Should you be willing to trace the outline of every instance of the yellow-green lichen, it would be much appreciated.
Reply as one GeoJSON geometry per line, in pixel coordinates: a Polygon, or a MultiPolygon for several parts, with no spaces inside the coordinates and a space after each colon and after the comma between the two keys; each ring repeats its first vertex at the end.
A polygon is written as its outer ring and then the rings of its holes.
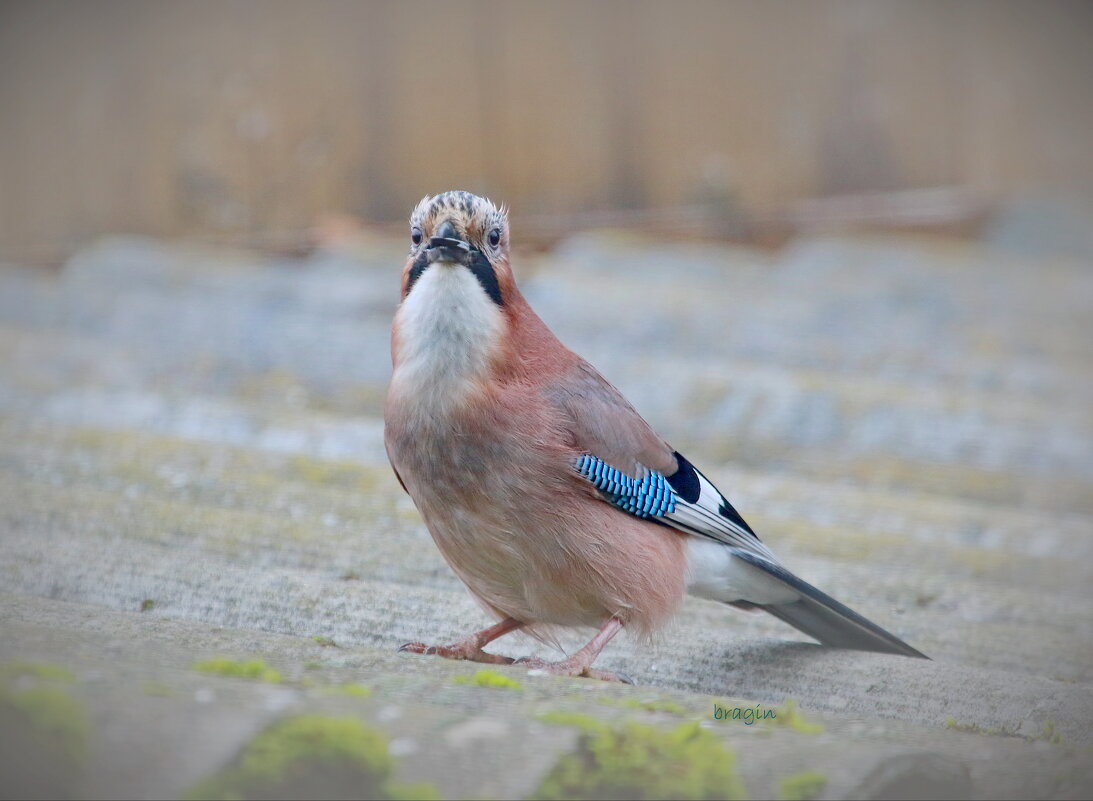
{"type": "Polygon", "coordinates": [[[523,690],[521,683],[495,670],[485,669],[478,671],[471,676],[459,676],[453,679],[454,683],[471,685],[479,687],[484,687],[504,689],[523,690]]]}
{"type": "Polygon", "coordinates": [[[267,666],[263,660],[234,660],[226,658],[219,657],[196,662],[191,666],[194,670],[204,673],[229,677],[253,679],[271,683],[280,683],[282,679],[281,675],[278,671],[267,666]]]}
{"type": "Polygon", "coordinates": [[[391,780],[396,762],[389,752],[386,736],[355,719],[307,715],[287,718],[254,737],[231,766],[193,788],[187,796],[192,799],[313,798],[426,799],[438,798],[435,788],[429,784],[402,785],[391,780]]]}
{"type": "Polygon", "coordinates": [[[81,773],[86,757],[90,727],[88,715],[82,702],[72,696],[67,687],[75,679],[69,670],[58,666],[40,663],[18,662],[0,665],[0,774],[3,778],[5,796],[14,797],[70,797],[81,773]]]}
{"type": "MultiPolygon", "coordinates": [[[[583,729],[576,752],[562,757],[544,779],[532,797],[538,799],[611,799],[622,798],[645,799],[669,798],[690,799],[739,799],[744,797],[744,789],[735,768],[735,757],[715,736],[701,728],[697,722],[683,724],[667,731],[632,722],[613,727],[588,719],[577,724],[583,729]]],[[[550,722],[563,722],[557,716],[550,722]]]]}
{"type": "Polygon", "coordinates": [[[320,635],[312,636],[312,640],[322,647],[337,647],[336,642],[332,638],[320,635]]]}
{"type": "Polygon", "coordinates": [[[814,771],[804,771],[783,778],[779,783],[779,798],[783,801],[807,801],[816,797],[826,786],[827,778],[824,774],[814,771]]]}

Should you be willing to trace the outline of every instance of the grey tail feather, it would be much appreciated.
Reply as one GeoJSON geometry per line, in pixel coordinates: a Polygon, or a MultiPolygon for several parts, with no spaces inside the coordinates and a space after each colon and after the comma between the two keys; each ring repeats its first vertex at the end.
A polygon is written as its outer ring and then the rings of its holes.
{"type": "Polygon", "coordinates": [[[734,549],[734,555],[761,569],[799,592],[802,597],[788,603],[755,606],[773,615],[829,647],[888,653],[927,659],[929,658],[897,637],[796,576],[784,568],[760,556],[734,549]]]}

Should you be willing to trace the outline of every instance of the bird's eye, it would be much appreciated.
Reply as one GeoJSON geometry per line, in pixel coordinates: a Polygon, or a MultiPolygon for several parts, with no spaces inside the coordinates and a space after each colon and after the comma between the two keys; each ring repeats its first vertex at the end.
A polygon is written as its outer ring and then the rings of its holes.
{"type": "Polygon", "coordinates": [[[423,237],[421,229],[415,226],[411,229],[411,237],[412,243],[416,246],[421,244],[423,237]]]}
{"type": "Polygon", "coordinates": [[[488,236],[488,241],[490,246],[496,248],[500,243],[501,235],[500,230],[495,228],[491,230],[488,236]]]}

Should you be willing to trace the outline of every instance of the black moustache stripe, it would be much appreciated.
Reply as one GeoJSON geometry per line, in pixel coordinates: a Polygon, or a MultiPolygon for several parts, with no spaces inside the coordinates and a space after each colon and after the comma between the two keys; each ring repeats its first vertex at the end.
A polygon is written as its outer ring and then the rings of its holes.
{"type": "Polygon", "coordinates": [[[469,268],[487,294],[496,305],[500,307],[505,306],[497,279],[495,270],[481,251],[473,250],[473,260],[469,268]]]}
{"type": "MultiPolygon", "coordinates": [[[[472,262],[467,266],[492,301],[501,308],[505,305],[495,271],[488,260],[481,251],[472,250],[472,262]]],[[[416,282],[430,265],[426,257],[424,250],[420,255],[416,258],[409,272],[406,291],[408,295],[416,282]]]]}
{"type": "Polygon", "coordinates": [[[406,292],[408,295],[413,286],[429,265],[427,261],[424,249],[414,262],[409,273],[407,284],[406,292]]]}

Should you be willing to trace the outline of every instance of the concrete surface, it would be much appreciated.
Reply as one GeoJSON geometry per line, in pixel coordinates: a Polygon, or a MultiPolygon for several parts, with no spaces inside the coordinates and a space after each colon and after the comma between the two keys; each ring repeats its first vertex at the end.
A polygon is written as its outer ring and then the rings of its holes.
{"type": "MultiPolygon", "coordinates": [[[[68,772],[25,759],[0,771],[0,794],[176,798],[244,758],[257,733],[295,715],[353,716],[384,734],[400,781],[428,783],[442,798],[531,796],[563,755],[580,748],[581,728],[540,721],[543,713],[580,712],[613,725],[632,719],[665,731],[695,720],[725,745],[751,798],[786,794],[780,782],[805,770],[825,775],[820,798],[928,792],[939,775],[948,795],[977,798],[1086,797],[1093,784],[1093,258],[918,237],[832,237],[803,240],[777,254],[704,244],[676,245],[603,231],[574,237],[550,254],[517,261],[523,291],[560,336],[620,386],[653,425],[718,483],[765,540],[796,572],[931,655],[933,662],[821,649],[775,619],[693,599],[652,645],[620,637],[599,661],[634,676],[636,688],[540,677],[506,667],[520,689],[459,684],[479,667],[393,653],[404,640],[446,641],[486,622],[439,555],[383,454],[381,406],[403,243],[371,238],[295,261],[135,239],[104,240],[52,275],[11,265],[0,267],[0,641],[0,736],[19,743],[46,724],[28,706],[35,692],[69,700],[54,716],[87,725],[66,735],[84,750],[68,772]],[[714,719],[713,705],[776,709],[789,721],[788,698],[821,728],[714,719]],[[216,656],[262,661],[281,674],[278,683],[197,672],[193,663],[216,656]],[[338,691],[348,683],[368,689],[367,697],[338,691]]],[[[515,634],[497,643],[501,654],[553,654],[515,634]]]]}

